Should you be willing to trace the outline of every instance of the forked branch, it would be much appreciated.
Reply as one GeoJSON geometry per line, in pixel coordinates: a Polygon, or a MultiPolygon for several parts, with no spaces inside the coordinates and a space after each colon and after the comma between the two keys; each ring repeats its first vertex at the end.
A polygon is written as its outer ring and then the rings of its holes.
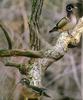
{"type": "Polygon", "coordinates": [[[58,39],[55,45],[55,46],[49,48],[45,50],[36,51],[28,50],[0,50],[0,57],[4,57],[15,56],[22,56],[36,58],[47,58],[56,59],[54,60],[60,59],[63,55],[64,57],[64,55],[67,51],[68,50],[68,46],[69,44],[73,45],[77,45],[79,43],[81,35],[83,31],[83,17],[81,18],[80,19],[77,25],[73,31],[72,34],[72,36],[68,35],[65,31],[63,34],[62,32],[58,39]]]}

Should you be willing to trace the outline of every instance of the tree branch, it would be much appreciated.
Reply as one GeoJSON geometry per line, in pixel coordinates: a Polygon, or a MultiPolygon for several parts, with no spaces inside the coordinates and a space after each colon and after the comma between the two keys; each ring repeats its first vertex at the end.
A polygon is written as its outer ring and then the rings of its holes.
{"type": "Polygon", "coordinates": [[[24,50],[18,50],[20,49],[16,50],[0,50],[0,57],[4,57],[17,56],[22,56],[36,58],[41,58],[42,57],[38,51],[26,50],[28,51],[24,50]]]}
{"type": "Polygon", "coordinates": [[[12,49],[12,43],[8,33],[8,31],[6,27],[2,21],[0,21],[0,26],[4,33],[8,43],[9,49],[12,49]]]}
{"type": "Polygon", "coordinates": [[[26,50],[27,51],[23,50],[0,50],[0,57],[4,57],[15,56],[22,56],[36,58],[51,58],[57,60],[61,58],[63,55],[64,57],[64,55],[67,51],[68,50],[68,46],[69,44],[73,45],[77,45],[79,43],[81,35],[83,31],[83,16],[79,21],[77,25],[73,31],[72,34],[72,36],[71,36],[65,32],[63,34],[62,32],[58,39],[55,46],[52,47],[47,49],[38,51],[26,50]]]}
{"type": "Polygon", "coordinates": [[[18,68],[21,73],[26,75],[27,73],[27,67],[26,66],[28,65],[24,64],[19,64],[11,62],[7,62],[5,65],[5,66],[9,66],[18,68]]]}

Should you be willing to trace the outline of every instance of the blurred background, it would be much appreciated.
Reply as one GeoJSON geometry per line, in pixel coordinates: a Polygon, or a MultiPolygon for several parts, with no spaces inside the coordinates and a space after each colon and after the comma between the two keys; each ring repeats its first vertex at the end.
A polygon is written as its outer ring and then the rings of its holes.
{"type": "MultiPolygon", "coordinates": [[[[56,62],[51,65],[47,70],[43,78],[43,84],[46,88],[47,86],[48,92],[52,97],[52,99],[53,100],[82,100],[81,95],[81,56],[81,41],[78,46],[68,51],[63,58],[56,62]]],[[[30,18],[31,12],[31,0],[0,0],[0,20],[2,20],[8,29],[9,31],[9,35],[11,38],[13,46],[13,50],[15,48],[24,49],[28,49],[29,47],[29,30],[28,23],[30,18]]],[[[44,3],[40,20],[40,28],[42,37],[52,45],[55,45],[57,39],[59,35],[59,33],[58,32],[50,34],[49,35],[49,31],[53,26],[54,28],[55,23],[60,20],[64,15],[65,17],[65,7],[68,1],[69,3],[71,0],[45,0],[44,3]]],[[[8,61],[10,60],[12,62],[22,63],[27,62],[29,58],[21,57],[11,57],[9,58],[0,58],[0,62],[2,65],[8,61]]],[[[1,29],[0,30],[0,48],[2,49],[4,48],[8,48],[8,45],[5,37],[1,29]]],[[[47,98],[43,98],[42,100],[51,100],[51,99],[47,98]]],[[[75,0],[72,0],[73,1],[75,0]]]]}

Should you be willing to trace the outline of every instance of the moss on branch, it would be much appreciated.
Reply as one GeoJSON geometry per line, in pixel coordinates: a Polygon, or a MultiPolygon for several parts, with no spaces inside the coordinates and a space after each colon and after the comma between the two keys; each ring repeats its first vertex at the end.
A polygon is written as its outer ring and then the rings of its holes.
{"type": "Polygon", "coordinates": [[[30,50],[21,50],[17,49],[19,50],[0,50],[0,57],[4,57],[17,56],[22,56],[36,58],[41,58],[42,57],[39,52],[30,50]]]}

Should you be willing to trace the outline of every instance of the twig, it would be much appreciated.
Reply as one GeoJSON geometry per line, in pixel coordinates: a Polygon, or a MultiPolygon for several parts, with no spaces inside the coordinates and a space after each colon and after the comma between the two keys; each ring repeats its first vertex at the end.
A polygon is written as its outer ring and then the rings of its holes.
{"type": "Polygon", "coordinates": [[[30,50],[25,51],[27,50],[0,50],[0,57],[4,57],[17,56],[23,56],[27,57],[40,58],[42,57],[39,52],[30,50]]]}
{"type": "Polygon", "coordinates": [[[72,52],[70,58],[70,59],[72,67],[72,71],[73,73],[74,79],[77,85],[79,90],[81,91],[81,87],[78,77],[76,67],[74,58],[72,52]]]}
{"type": "Polygon", "coordinates": [[[7,62],[5,65],[5,66],[9,66],[18,68],[21,73],[26,75],[27,73],[27,69],[25,64],[19,64],[11,62],[7,62]]]}
{"type": "MultiPolygon", "coordinates": [[[[73,71],[71,70],[67,71],[69,72],[65,71],[62,73],[58,75],[50,82],[45,86],[46,88],[50,86],[53,82],[55,82],[61,78],[69,75],[73,73],[73,71]]],[[[76,71],[80,70],[81,69],[77,68],[76,71]]]]}
{"type": "Polygon", "coordinates": [[[12,49],[12,43],[8,33],[8,31],[6,27],[2,21],[0,21],[0,26],[4,33],[6,37],[8,43],[9,49],[12,49]]]}

